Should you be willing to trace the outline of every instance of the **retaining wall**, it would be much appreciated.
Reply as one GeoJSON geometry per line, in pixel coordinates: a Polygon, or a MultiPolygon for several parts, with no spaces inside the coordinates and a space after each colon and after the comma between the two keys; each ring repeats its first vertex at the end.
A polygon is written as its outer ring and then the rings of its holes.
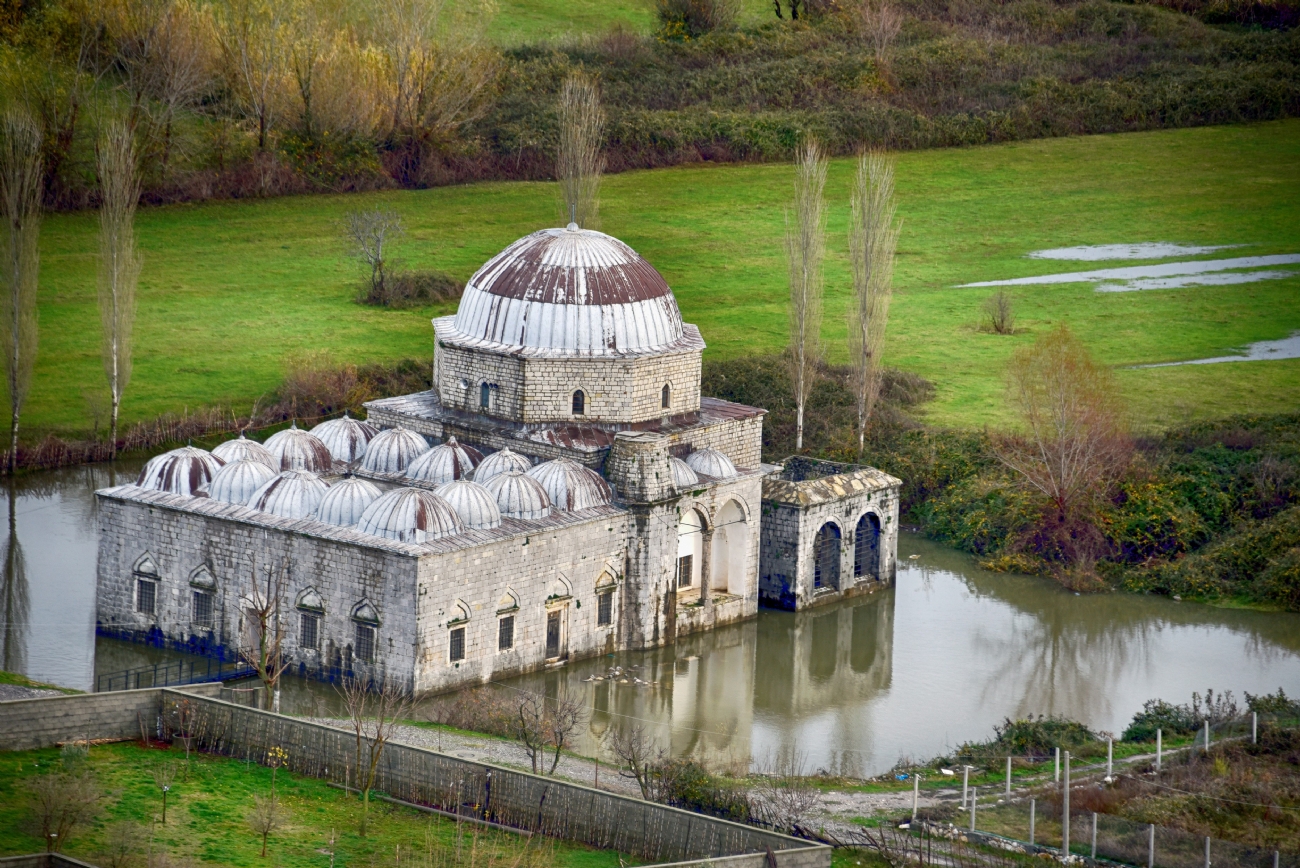
{"type": "MultiPolygon", "coordinates": [[[[154,735],[162,699],[160,687],[147,689],[14,700],[0,702],[0,750],[32,750],[78,739],[139,738],[141,720],[154,735]]],[[[219,695],[221,684],[215,683],[186,687],[183,692],[190,695],[219,695]]]]}

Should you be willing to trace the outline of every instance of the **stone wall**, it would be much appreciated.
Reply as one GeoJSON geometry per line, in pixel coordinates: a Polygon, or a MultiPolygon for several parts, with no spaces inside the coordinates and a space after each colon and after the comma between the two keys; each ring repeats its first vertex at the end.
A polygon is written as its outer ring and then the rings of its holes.
{"type": "Polygon", "coordinates": [[[750,418],[725,420],[668,434],[670,442],[669,449],[676,457],[683,457],[691,451],[707,448],[712,448],[722,452],[739,468],[758,468],[762,463],[762,432],[763,416],[759,415],[750,418]]]}
{"type": "MultiPolygon", "coordinates": [[[[28,750],[44,748],[80,739],[112,738],[131,739],[140,737],[142,721],[151,736],[156,735],[156,722],[161,706],[161,689],[148,689],[15,700],[0,702],[0,750],[28,750]]],[[[183,688],[186,694],[212,696],[220,692],[220,683],[183,688]]]]}

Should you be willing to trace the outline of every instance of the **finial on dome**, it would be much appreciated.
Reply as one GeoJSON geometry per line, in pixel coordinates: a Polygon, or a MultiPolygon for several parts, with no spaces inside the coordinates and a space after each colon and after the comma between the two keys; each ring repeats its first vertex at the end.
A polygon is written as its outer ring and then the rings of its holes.
{"type": "Polygon", "coordinates": [[[576,222],[576,203],[570,202],[569,205],[569,212],[570,220],[566,228],[567,231],[579,231],[580,227],[576,222]]]}

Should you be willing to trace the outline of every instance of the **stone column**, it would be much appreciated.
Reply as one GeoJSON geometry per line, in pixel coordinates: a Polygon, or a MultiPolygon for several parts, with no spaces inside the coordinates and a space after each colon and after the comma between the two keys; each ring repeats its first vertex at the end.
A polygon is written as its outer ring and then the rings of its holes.
{"type": "Polygon", "coordinates": [[[710,585],[712,540],[714,531],[712,528],[702,529],[702,547],[700,567],[700,604],[708,604],[711,600],[711,590],[710,585]]]}

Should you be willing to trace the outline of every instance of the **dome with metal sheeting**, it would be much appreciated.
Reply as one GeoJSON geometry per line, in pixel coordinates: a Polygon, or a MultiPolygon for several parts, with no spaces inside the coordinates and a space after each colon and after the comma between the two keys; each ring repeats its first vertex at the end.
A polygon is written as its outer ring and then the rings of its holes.
{"type": "Polygon", "coordinates": [[[415,459],[429,450],[429,445],[424,437],[408,429],[397,427],[383,430],[372,439],[367,446],[361,465],[365,471],[373,473],[402,474],[415,459]]]}
{"type": "Polygon", "coordinates": [[[509,470],[494,476],[483,485],[493,496],[502,515],[507,517],[526,520],[544,519],[552,514],[551,499],[540,482],[523,472],[515,470],[509,470]]]}
{"type": "Polygon", "coordinates": [[[568,458],[559,458],[537,465],[526,473],[543,485],[554,507],[565,511],[573,511],[611,503],[614,496],[609,485],[598,473],[568,458]]]}
{"type": "Polygon", "coordinates": [[[692,452],[686,457],[685,462],[689,467],[697,473],[720,479],[733,477],[737,476],[737,470],[734,464],[724,453],[712,448],[704,448],[692,452]]]}
{"type": "Polygon", "coordinates": [[[317,506],[315,517],[325,523],[342,527],[352,527],[358,523],[366,508],[383,494],[379,488],[369,481],[354,477],[347,477],[332,484],[317,506]]]}
{"type": "Polygon", "coordinates": [[[333,458],[327,446],[317,437],[308,431],[297,428],[295,421],[290,428],[278,432],[267,439],[265,446],[277,463],[278,469],[282,471],[295,470],[302,470],[314,473],[325,473],[331,471],[333,458]]]}
{"type": "Polygon", "coordinates": [[[248,501],[248,506],[253,509],[294,520],[313,517],[329,486],[314,473],[306,470],[290,469],[282,472],[259,488],[248,501]]]}
{"type": "Polygon", "coordinates": [[[366,422],[354,419],[345,413],[343,417],[323,422],[311,429],[311,433],[320,439],[326,446],[334,460],[350,464],[362,458],[370,441],[380,432],[378,428],[366,422]]]}
{"type": "Polygon", "coordinates": [[[238,438],[225,441],[219,444],[212,450],[212,454],[228,464],[247,459],[258,461],[265,464],[273,470],[277,472],[281,469],[278,462],[268,449],[261,443],[246,438],[245,434],[241,432],[238,438]]]}
{"type": "Polygon", "coordinates": [[[458,479],[442,485],[434,492],[450,504],[467,528],[488,529],[499,527],[501,522],[501,514],[494,496],[482,485],[463,479],[458,479]]]}
{"type": "Polygon", "coordinates": [[[256,491],[276,476],[276,471],[261,461],[249,458],[245,458],[229,462],[219,469],[203,491],[210,499],[220,502],[243,505],[247,504],[256,491]]]}
{"type": "Polygon", "coordinates": [[[670,456],[669,461],[673,477],[674,486],[679,489],[690,488],[699,484],[700,480],[695,471],[683,460],[670,456]]]}
{"type": "Polygon", "coordinates": [[[504,447],[500,450],[487,456],[476,466],[472,476],[473,481],[483,484],[500,474],[511,470],[525,472],[532,467],[531,461],[525,456],[504,447]]]}
{"type": "Polygon", "coordinates": [[[136,482],[139,487],[171,493],[192,496],[209,483],[223,465],[222,460],[205,450],[190,446],[185,446],[154,457],[146,464],[136,482]]]}
{"type": "Polygon", "coordinates": [[[469,477],[483,457],[481,452],[471,446],[459,443],[454,437],[449,437],[445,443],[435,446],[413,460],[407,468],[405,474],[407,478],[437,485],[469,477]]]}
{"type": "Polygon", "coordinates": [[[441,497],[422,489],[403,487],[385,493],[368,506],[357,525],[357,531],[402,542],[417,544],[464,532],[464,526],[454,509],[441,497]]]}

